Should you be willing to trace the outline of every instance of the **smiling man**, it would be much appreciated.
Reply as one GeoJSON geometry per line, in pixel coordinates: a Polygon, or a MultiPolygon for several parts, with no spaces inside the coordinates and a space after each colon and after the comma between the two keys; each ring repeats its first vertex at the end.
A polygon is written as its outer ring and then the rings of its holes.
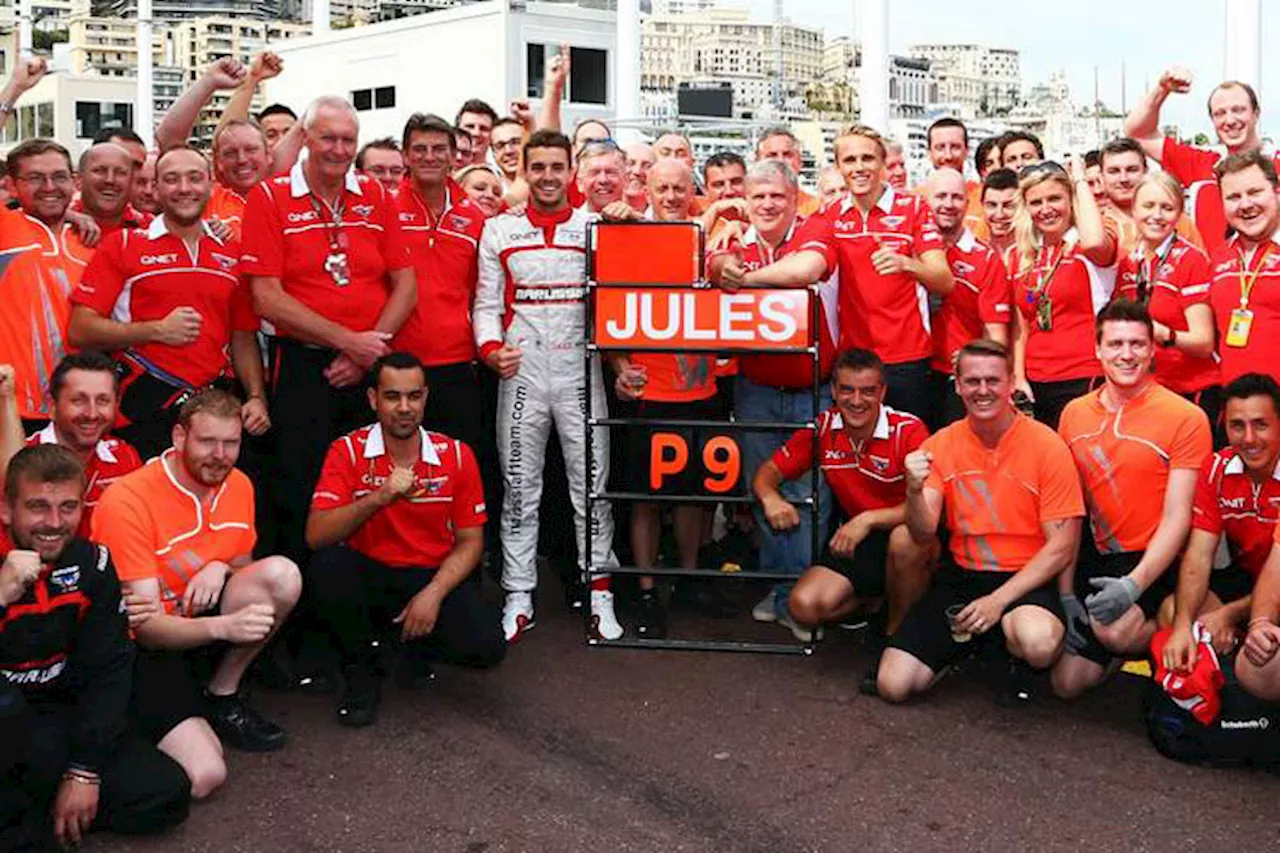
{"type": "Polygon", "coordinates": [[[1068,699],[1103,681],[1112,656],[1140,654],[1149,647],[1160,606],[1175,587],[1175,573],[1169,571],[1185,545],[1190,526],[1197,473],[1213,450],[1209,424],[1201,409],[1156,382],[1151,370],[1154,354],[1154,326],[1145,304],[1119,299],[1107,305],[1096,318],[1097,355],[1106,380],[1100,389],[1070,402],[1062,413],[1058,431],[1070,448],[1088,499],[1092,537],[1083,541],[1074,570],[1064,573],[1060,587],[1068,628],[1067,652],[1056,665],[1052,677],[1055,693],[1068,699]]]}
{"type": "Polygon", "coordinates": [[[139,227],[149,224],[151,217],[136,210],[130,203],[136,165],[131,153],[115,142],[103,142],[88,148],[80,158],[78,171],[81,195],[79,200],[71,206],[73,210],[85,213],[92,217],[101,229],[104,237],[126,228],[139,227]]]}

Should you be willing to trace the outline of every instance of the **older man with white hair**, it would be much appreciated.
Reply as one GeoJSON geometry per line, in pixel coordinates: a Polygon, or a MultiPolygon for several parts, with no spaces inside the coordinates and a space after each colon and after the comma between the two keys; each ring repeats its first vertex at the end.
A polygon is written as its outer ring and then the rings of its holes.
{"type": "Polygon", "coordinates": [[[337,96],[323,96],[310,103],[301,119],[307,158],[286,174],[261,184],[250,193],[244,219],[242,273],[249,277],[255,311],[274,328],[270,337],[271,417],[276,427],[278,472],[277,505],[285,554],[300,562],[306,558],[304,531],[312,494],[329,442],[365,424],[369,413],[360,383],[373,361],[389,352],[389,342],[411,313],[417,297],[417,284],[392,200],[375,180],[352,172],[358,145],[358,119],[352,104],[337,96]]]}

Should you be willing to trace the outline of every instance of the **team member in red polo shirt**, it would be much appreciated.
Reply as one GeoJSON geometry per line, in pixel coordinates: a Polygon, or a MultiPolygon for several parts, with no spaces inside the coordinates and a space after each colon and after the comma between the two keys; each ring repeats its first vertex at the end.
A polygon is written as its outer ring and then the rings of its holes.
{"type": "Polygon", "coordinates": [[[1275,376],[1280,372],[1280,253],[1276,231],[1280,228],[1280,182],[1273,161],[1257,151],[1228,157],[1216,167],[1227,221],[1235,233],[1225,247],[1212,256],[1210,299],[1218,335],[1218,352],[1223,382],[1230,382],[1247,372],[1260,371],[1275,376]]]}
{"type": "MultiPolygon", "coordinates": [[[[1255,90],[1248,84],[1237,81],[1225,81],[1211,91],[1207,104],[1208,113],[1219,141],[1226,150],[1202,148],[1181,142],[1161,130],[1160,111],[1169,94],[1189,92],[1193,81],[1187,69],[1174,68],[1163,73],[1156,87],[1125,117],[1125,134],[1140,142],[1146,154],[1156,160],[1186,188],[1192,217],[1211,256],[1226,245],[1228,220],[1224,213],[1222,195],[1215,177],[1215,167],[1227,156],[1261,151],[1262,147],[1258,129],[1259,103],[1255,90]]],[[[1274,150],[1263,154],[1274,165],[1280,162],[1274,150]]]]}
{"type": "Polygon", "coordinates": [[[950,168],[941,168],[932,175],[923,191],[943,240],[956,287],[943,299],[941,308],[933,317],[934,352],[932,362],[936,392],[941,403],[937,410],[940,427],[964,418],[964,407],[954,385],[954,359],[960,348],[971,340],[986,337],[1004,345],[1008,345],[1011,314],[1011,298],[1009,281],[1003,264],[994,251],[975,237],[968,225],[966,185],[960,172],[950,168]]]}
{"type": "MultiPolygon", "coordinates": [[[[115,419],[118,395],[118,381],[113,360],[99,353],[87,351],[67,356],[55,368],[50,383],[50,394],[54,404],[53,418],[48,425],[26,439],[25,445],[56,444],[69,449],[81,462],[85,471],[86,482],[83,498],[83,511],[79,532],[80,537],[88,538],[92,515],[104,491],[119,478],[142,466],[136,450],[126,442],[109,434],[115,419]]],[[[0,404],[12,409],[11,397],[0,404]]],[[[8,461],[7,455],[0,466],[2,472],[8,461]]]]}
{"type": "MultiPolygon", "coordinates": [[[[842,522],[813,566],[808,568],[789,596],[788,607],[797,622],[814,627],[849,615],[861,601],[888,596],[887,634],[894,634],[907,610],[924,594],[928,584],[927,564],[936,544],[917,544],[905,526],[905,456],[918,448],[929,435],[923,423],[913,415],[896,412],[883,405],[883,364],[875,354],[861,349],[842,353],[834,364],[831,385],[836,404],[818,419],[818,459],[814,458],[814,436],[810,429],[799,429],[757,472],[752,484],[771,529],[793,530],[800,524],[801,512],[778,490],[784,481],[811,474],[818,467],[841,508],[842,522]]],[[[875,691],[877,661],[864,682],[872,695],[875,691]]]]}
{"type": "Polygon", "coordinates": [[[1055,429],[1062,410],[1071,399],[1086,393],[1098,380],[1100,369],[1095,351],[1094,318],[1110,299],[1114,288],[1117,242],[1100,214],[1079,160],[1073,166],[1073,176],[1057,163],[1045,161],[1020,172],[1021,205],[1016,218],[1017,252],[1012,266],[1014,301],[1018,315],[1018,333],[1014,346],[1015,384],[1034,404],[1036,418],[1055,429]]]}
{"type": "Polygon", "coordinates": [[[239,246],[216,239],[201,219],[209,198],[212,178],[209,163],[201,153],[184,146],[168,150],[157,163],[157,195],[163,213],[145,230],[120,231],[108,237],[90,264],[71,299],[73,307],[68,336],[74,345],[113,351],[124,374],[120,402],[120,434],[148,458],[167,448],[176,410],[193,390],[207,385],[223,374],[230,351],[237,374],[249,394],[243,413],[246,430],[259,435],[270,425],[264,400],[262,366],[255,335],[258,323],[238,274],[239,246]]]}
{"type": "Polygon", "coordinates": [[[953,287],[953,278],[931,213],[922,199],[893,190],[884,184],[885,145],[877,131],[856,125],[837,137],[834,144],[837,163],[850,189],[850,197],[808,220],[799,237],[800,250],[771,266],[746,274],[746,283],[797,286],[820,280],[839,269],[841,349],[855,347],[873,350],[886,362],[887,402],[894,409],[911,412],[928,420],[934,406],[928,366],[933,347],[929,331],[928,294],[947,295],[953,287]]]}
{"type": "Polygon", "coordinates": [[[259,185],[251,194],[245,217],[242,273],[250,278],[256,312],[274,327],[270,342],[271,412],[277,438],[278,512],[285,551],[296,558],[305,557],[304,531],[311,493],[330,441],[362,424],[367,416],[360,384],[372,361],[388,352],[388,343],[411,314],[418,294],[415,277],[394,207],[377,181],[350,173],[357,149],[358,121],[352,105],[335,95],[315,99],[302,117],[308,158],[289,173],[259,185]]]}
{"type": "Polygon", "coordinates": [[[435,649],[451,662],[481,668],[498,664],[506,649],[498,613],[482,601],[478,584],[464,583],[479,562],[484,549],[485,501],[476,459],[465,443],[421,427],[428,394],[425,368],[413,355],[398,352],[379,359],[371,370],[373,385],[367,394],[378,421],[339,439],[331,445],[315,492],[307,528],[308,545],[318,550],[308,573],[324,616],[339,643],[346,683],[336,711],[340,724],[363,727],[374,722],[380,699],[380,684],[376,671],[378,643],[393,631],[403,643],[435,649]]]}
{"type": "Polygon", "coordinates": [[[1231,445],[1208,458],[1199,474],[1192,511],[1190,535],[1182,557],[1175,595],[1165,599],[1160,612],[1160,623],[1175,628],[1163,650],[1164,664],[1170,670],[1189,671],[1195,663],[1198,645],[1192,634],[1192,623],[1198,621],[1208,631],[1219,654],[1232,652],[1249,619],[1254,582],[1261,574],[1272,548],[1280,502],[1280,386],[1270,376],[1254,373],[1241,376],[1224,389],[1226,430],[1231,445]],[[1227,567],[1216,568],[1214,558],[1223,537],[1232,561],[1227,567]]]}
{"type": "Polygon", "coordinates": [[[1156,381],[1201,406],[1217,435],[1220,435],[1221,393],[1219,367],[1214,359],[1215,335],[1213,312],[1209,303],[1210,281],[1209,260],[1202,250],[1177,233],[1184,199],[1181,187],[1168,172],[1156,172],[1141,180],[1132,198],[1131,212],[1137,232],[1137,244],[1122,256],[1117,271],[1117,296],[1146,304],[1155,323],[1156,340],[1159,345],[1155,360],[1156,381]]]}
{"type": "MultiPolygon", "coordinates": [[[[710,254],[707,263],[709,278],[728,290],[736,290],[748,272],[761,268],[795,251],[801,220],[798,215],[798,186],[795,174],[782,158],[759,160],[748,169],[745,187],[749,225],[741,240],[736,240],[724,251],[710,254]]],[[[815,407],[813,387],[815,365],[811,355],[783,356],[742,356],[734,392],[736,417],[744,421],[811,422],[824,407],[821,402],[815,407]]],[[[760,569],[798,576],[813,564],[811,514],[807,509],[791,529],[775,529],[765,524],[765,514],[756,510],[762,533],[760,569]]],[[[819,349],[818,378],[825,382],[836,352],[837,280],[833,275],[819,286],[823,321],[815,332],[819,349]]],[[[745,471],[750,478],[788,436],[787,431],[745,430],[740,436],[745,471]]],[[[752,612],[759,621],[781,621],[788,626],[793,622],[786,606],[790,585],[780,584],[752,612]]],[[[782,493],[789,502],[807,498],[813,493],[809,473],[782,484],[782,493]]],[[[831,505],[824,486],[820,490],[818,526],[824,532],[831,505]]]]}

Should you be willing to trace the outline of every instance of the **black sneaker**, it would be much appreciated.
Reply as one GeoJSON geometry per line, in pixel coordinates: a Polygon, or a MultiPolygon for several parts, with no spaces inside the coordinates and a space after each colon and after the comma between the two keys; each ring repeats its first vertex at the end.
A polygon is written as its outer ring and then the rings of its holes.
{"type": "Polygon", "coordinates": [[[642,592],[638,605],[638,609],[636,625],[636,635],[642,638],[656,639],[665,638],[667,634],[667,619],[666,614],[656,589],[642,592]]]}
{"type": "Polygon", "coordinates": [[[998,685],[995,700],[1000,707],[1009,708],[1025,707],[1034,700],[1034,672],[1025,662],[1012,658],[998,685]]]}
{"type": "Polygon", "coordinates": [[[340,724],[350,727],[367,727],[375,722],[380,704],[381,680],[371,668],[366,666],[353,666],[344,671],[344,685],[336,711],[337,720],[340,724]]]}
{"type": "Polygon", "coordinates": [[[875,652],[875,655],[867,671],[864,675],[859,685],[859,690],[861,694],[869,696],[878,696],[878,674],[883,654],[883,646],[875,652]]]}
{"type": "Polygon", "coordinates": [[[223,696],[217,696],[206,693],[208,708],[207,719],[225,746],[249,752],[266,752],[277,751],[286,745],[288,736],[284,729],[262,717],[246,703],[239,693],[223,696]]]}

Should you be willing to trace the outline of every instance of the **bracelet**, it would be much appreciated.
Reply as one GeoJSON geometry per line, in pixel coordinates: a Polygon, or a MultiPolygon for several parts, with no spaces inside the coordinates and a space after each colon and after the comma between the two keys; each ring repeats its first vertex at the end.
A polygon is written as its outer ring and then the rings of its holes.
{"type": "Polygon", "coordinates": [[[14,102],[8,102],[0,101],[0,113],[9,113],[13,111],[15,106],[14,102]]]}
{"type": "Polygon", "coordinates": [[[85,785],[96,786],[101,786],[101,781],[98,776],[89,774],[84,771],[78,771],[68,770],[62,777],[62,781],[70,781],[85,785]]]}

